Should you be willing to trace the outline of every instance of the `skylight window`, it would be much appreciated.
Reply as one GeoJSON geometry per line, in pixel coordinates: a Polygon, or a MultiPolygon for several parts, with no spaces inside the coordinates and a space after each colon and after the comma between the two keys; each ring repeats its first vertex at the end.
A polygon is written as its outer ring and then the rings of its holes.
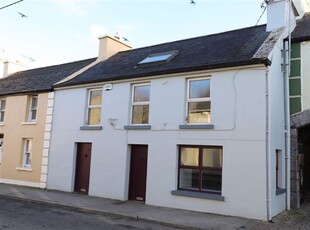
{"type": "Polygon", "coordinates": [[[168,62],[178,54],[178,51],[176,50],[172,51],[159,53],[151,54],[147,57],[138,63],[140,65],[145,64],[160,63],[164,62],[168,62]]]}

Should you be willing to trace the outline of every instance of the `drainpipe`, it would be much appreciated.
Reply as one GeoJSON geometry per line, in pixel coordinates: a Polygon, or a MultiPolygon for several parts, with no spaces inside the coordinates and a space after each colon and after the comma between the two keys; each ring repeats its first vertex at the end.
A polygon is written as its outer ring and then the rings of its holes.
{"type": "MultiPolygon", "coordinates": [[[[290,112],[289,91],[289,80],[291,68],[291,15],[291,11],[289,7],[288,26],[288,41],[287,50],[288,48],[287,61],[286,66],[287,66],[285,74],[284,89],[285,111],[285,148],[286,156],[285,160],[286,166],[286,209],[290,211],[290,192],[291,194],[290,187],[290,162],[291,158],[290,149],[290,112]]],[[[291,8],[292,1],[293,0],[289,0],[289,5],[291,8]]]]}
{"type": "Polygon", "coordinates": [[[270,155],[270,126],[271,128],[270,119],[270,108],[269,89],[269,84],[270,86],[269,79],[269,70],[267,66],[266,73],[266,193],[267,217],[267,221],[272,222],[271,215],[271,174],[270,155]]]}

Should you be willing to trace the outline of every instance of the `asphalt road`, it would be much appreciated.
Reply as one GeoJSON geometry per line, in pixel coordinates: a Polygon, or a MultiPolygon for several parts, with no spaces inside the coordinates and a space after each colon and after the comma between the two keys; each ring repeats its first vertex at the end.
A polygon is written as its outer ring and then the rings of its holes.
{"type": "Polygon", "coordinates": [[[16,200],[0,197],[0,230],[7,230],[11,229],[18,230],[31,230],[63,229],[86,230],[90,229],[119,230],[138,229],[153,230],[151,229],[169,230],[176,229],[173,228],[155,224],[123,218],[90,213],[67,209],[56,206],[38,204],[25,201],[16,200]]]}

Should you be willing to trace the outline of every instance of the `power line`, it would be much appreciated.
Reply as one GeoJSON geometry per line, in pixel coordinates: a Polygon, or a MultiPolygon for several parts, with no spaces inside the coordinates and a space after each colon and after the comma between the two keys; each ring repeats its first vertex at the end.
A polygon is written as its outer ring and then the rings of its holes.
{"type": "Polygon", "coordinates": [[[8,7],[23,1],[24,0],[21,0],[17,1],[13,3],[12,3],[0,8],[0,10],[1,10],[8,7]]]}

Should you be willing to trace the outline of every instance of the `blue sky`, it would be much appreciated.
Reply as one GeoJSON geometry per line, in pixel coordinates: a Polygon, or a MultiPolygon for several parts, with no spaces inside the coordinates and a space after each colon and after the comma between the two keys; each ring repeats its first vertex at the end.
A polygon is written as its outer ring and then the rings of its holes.
{"type": "MultiPolygon", "coordinates": [[[[31,58],[36,61],[30,63],[35,67],[50,65],[89,58],[98,56],[98,41],[97,37],[106,34],[114,36],[116,32],[129,40],[129,44],[135,48],[183,39],[226,31],[255,25],[263,10],[260,7],[263,0],[195,0],[196,5],[190,4],[190,0],[24,0],[19,3],[4,9],[0,10],[0,44],[1,52],[16,57],[31,58]],[[25,14],[29,18],[22,18],[17,12],[25,14]]],[[[12,3],[18,0],[0,0],[0,7],[12,3]]],[[[265,14],[259,24],[266,23],[266,12],[265,14]]]]}

